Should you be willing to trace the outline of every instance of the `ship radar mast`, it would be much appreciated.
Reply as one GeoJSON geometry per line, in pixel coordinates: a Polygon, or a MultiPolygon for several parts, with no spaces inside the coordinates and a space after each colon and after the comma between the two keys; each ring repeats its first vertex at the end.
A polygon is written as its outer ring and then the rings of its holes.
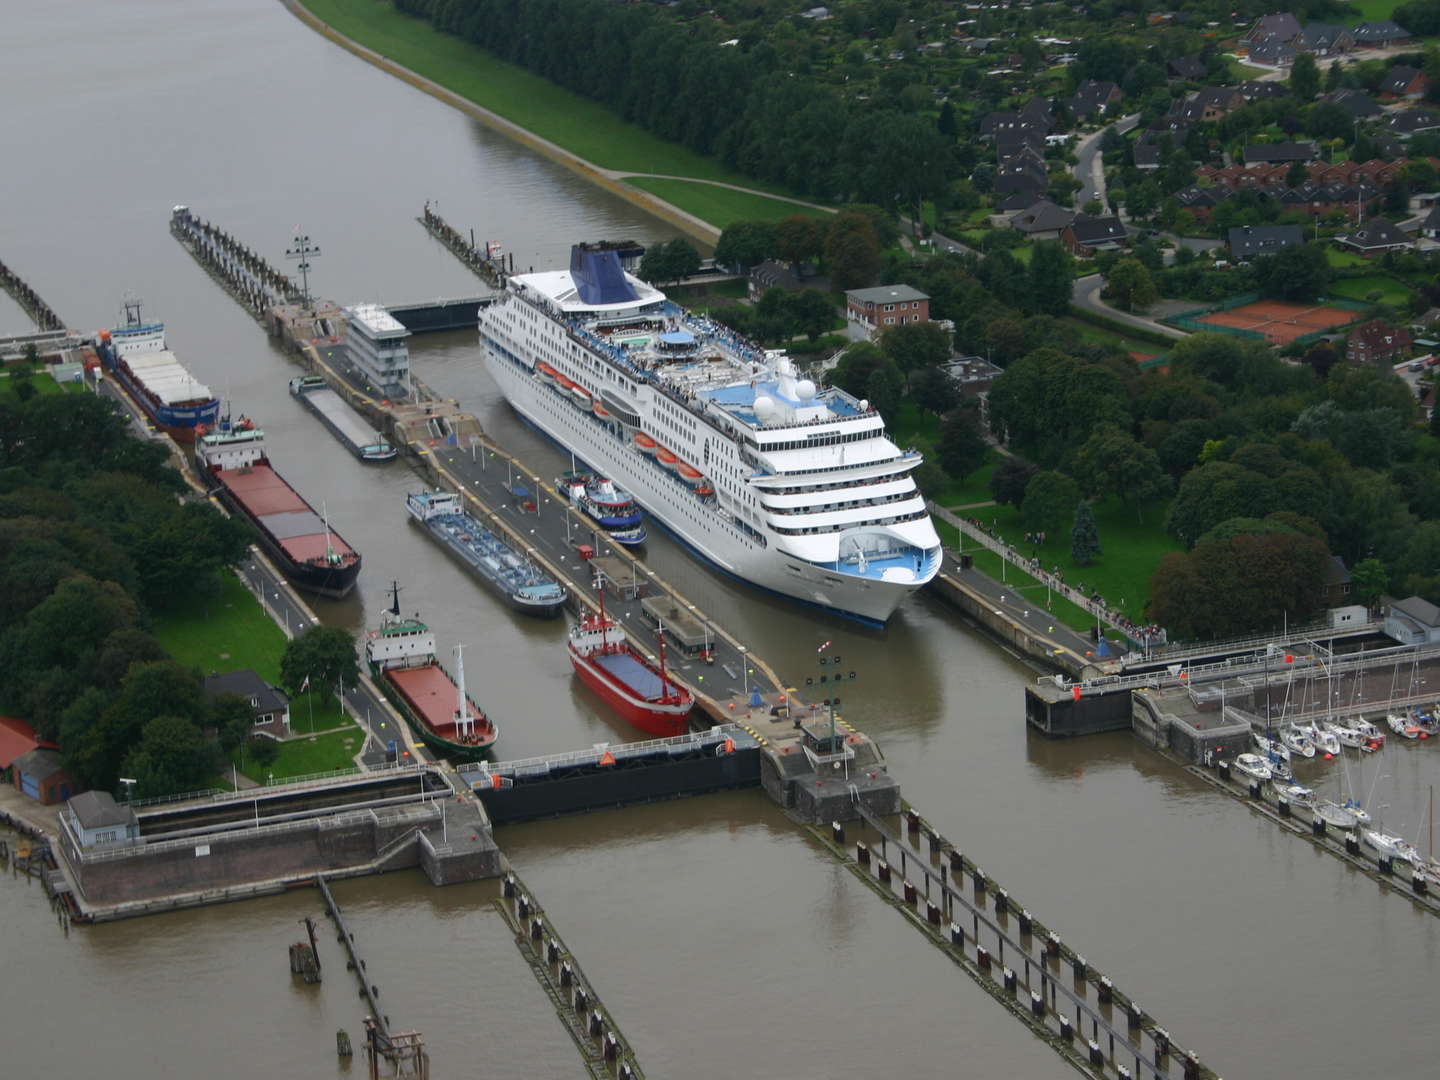
{"type": "Polygon", "coordinates": [[[457,644],[454,649],[457,661],[457,706],[455,714],[455,720],[457,731],[462,737],[467,737],[472,734],[473,721],[469,714],[465,690],[465,683],[463,665],[463,645],[457,644]]]}

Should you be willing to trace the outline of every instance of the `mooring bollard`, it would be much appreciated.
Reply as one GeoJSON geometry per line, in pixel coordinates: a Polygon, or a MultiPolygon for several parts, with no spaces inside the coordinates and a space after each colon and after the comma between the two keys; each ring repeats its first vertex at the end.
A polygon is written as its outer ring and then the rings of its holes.
{"type": "Polygon", "coordinates": [[[1258,781],[1251,781],[1248,786],[1248,793],[1250,798],[1258,801],[1262,801],[1261,786],[1258,781]]]}
{"type": "Polygon", "coordinates": [[[977,866],[972,869],[972,880],[974,891],[979,895],[983,896],[986,891],[987,885],[985,877],[980,868],[977,866]]]}
{"type": "Polygon", "coordinates": [[[1075,981],[1082,982],[1087,978],[1088,970],[1087,964],[1085,959],[1079,955],[1075,955],[1072,961],[1072,970],[1075,981]]]}
{"type": "Polygon", "coordinates": [[[856,861],[862,867],[868,868],[870,865],[870,851],[867,845],[862,841],[857,841],[856,848],[856,861]]]}
{"type": "Polygon", "coordinates": [[[1426,877],[1421,874],[1416,873],[1412,875],[1411,886],[1414,892],[1420,895],[1425,895],[1428,891],[1428,883],[1426,877]]]}
{"type": "Polygon", "coordinates": [[[1120,1080],[1132,1080],[1132,1073],[1128,1066],[1122,1065],[1117,1065],[1117,1075],[1120,1080]]]}
{"type": "Polygon", "coordinates": [[[1021,909],[1018,914],[1018,924],[1019,932],[1024,936],[1031,935],[1033,927],[1033,919],[1027,909],[1021,909]]]}
{"type": "Polygon", "coordinates": [[[1165,1029],[1155,1028],[1151,1033],[1154,1046],[1155,1064],[1161,1064],[1168,1054],[1170,1045],[1168,1033],[1165,1029]]]}
{"type": "Polygon", "coordinates": [[[1218,771],[1222,780],[1228,782],[1231,780],[1231,769],[1229,761],[1221,760],[1218,765],[1218,771]]]}
{"type": "Polygon", "coordinates": [[[1089,1061],[1092,1066],[1103,1066],[1105,1062],[1105,1056],[1099,1044],[1091,1040],[1088,1043],[1089,1061]]]}
{"type": "Polygon", "coordinates": [[[845,831],[843,825],[838,821],[832,821],[832,839],[835,844],[842,846],[845,844],[845,831]]]}
{"type": "Polygon", "coordinates": [[[1003,982],[1006,992],[1015,993],[1017,988],[1017,978],[1013,970],[1006,966],[1002,971],[1003,977],[1003,982]]]}
{"type": "Polygon", "coordinates": [[[905,815],[908,831],[913,833],[918,832],[920,825],[920,816],[914,808],[906,810],[905,815]]]}
{"type": "Polygon", "coordinates": [[[934,902],[926,899],[926,911],[927,921],[931,926],[940,926],[942,914],[941,909],[934,902]]]}
{"type": "Polygon", "coordinates": [[[560,984],[562,988],[568,988],[573,984],[574,976],[573,968],[570,963],[567,961],[561,964],[560,975],[560,984]]]}
{"type": "Polygon", "coordinates": [[[1052,932],[1048,934],[1045,943],[1045,954],[1047,958],[1056,959],[1060,956],[1061,948],[1061,941],[1055,933],[1052,932]]]}
{"type": "Polygon", "coordinates": [[[990,955],[986,949],[982,947],[977,947],[976,960],[981,971],[989,973],[991,964],[990,955]]]}
{"type": "Polygon", "coordinates": [[[1325,836],[1327,831],[1326,827],[1326,823],[1323,819],[1315,818],[1311,822],[1311,826],[1312,834],[1317,837],[1321,837],[1325,836]]]}
{"type": "Polygon", "coordinates": [[[589,1004],[589,996],[583,987],[576,986],[573,999],[575,1013],[583,1015],[589,1004]]]}
{"type": "Polygon", "coordinates": [[[539,916],[531,920],[530,927],[530,936],[533,941],[539,941],[543,939],[545,926],[543,921],[539,916]]]}
{"type": "Polygon", "coordinates": [[[914,906],[916,902],[918,893],[915,885],[907,879],[903,884],[904,897],[907,905],[914,906]]]}
{"type": "Polygon", "coordinates": [[[959,948],[963,948],[965,939],[963,928],[953,921],[949,926],[950,942],[952,946],[959,948]]]}
{"type": "Polygon", "coordinates": [[[546,943],[546,962],[552,965],[558,961],[559,955],[559,946],[557,940],[551,936],[546,943]]]}
{"type": "Polygon", "coordinates": [[[530,902],[527,895],[521,894],[516,899],[516,910],[518,915],[521,920],[528,919],[530,911],[530,902]]]}
{"type": "Polygon", "coordinates": [[[994,903],[994,908],[997,915],[1003,915],[1008,912],[1009,902],[1008,892],[1002,889],[996,891],[994,903]]]}
{"type": "Polygon", "coordinates": [[[588,1028],[590,1037],[596,1037],[602,1035],[605,1030],[604,1020],[602,1014],[597,1010],[592,1010],[589,1015],[588,1028]]]}
{"type": "Polygon", "coordinates": [[[1127,1006],[1127,1015],[1129,1027],[1133,1030],[1141,1027],[1143,1020],[1143,1009],[1136,1003],[1132,1000],[1127,1006]]]}
{"type": "Polygon", "coordinates": [[[635,1073],[629,1063],[622,1063],[619,1068],[618,1076],[619,1080],[634,1080],[635,1073]]]}
{"type": "Polygon", "coordinates": [[[1113,1000],[1113,984],[1109,977],[1101,977],[1098,984],[1097,991],[1097,995],[1098,1001],[1102,1004],[1111,1004],[1113,1000]]]}
{"type": "Polygon", "coordinates": [[[1381,856],[1377,861],[1377,865],[1379,872],[1383,875],[1390,876],[1393,872],[1393,862],[1391,857],[1387,856],[1381,856]]]}
{"type": "Polygon", "coordinates": [[[615,1035],[611,1032],[606,1034],[604,1042],[603,1055],[606,1062],[613,1062],[618,1058],[619,1052],[619,1042],[615,1035]]]}
{"type": "Polygon", "coordinates": [[[1066,1016],[1060,1016],[1060,1037],[1068,1043],[1073,1040],[1074,1030],[1071,1020],[1066,1016]]]}
{"type": "Polygon", "coordinates": [[[1356,855],[1360,855],[1360,846],[1358,838],[1352,834],[1347,834],[1344,843],[1347,854],[1356,855]]]}
{"type": "Polygon", "coordinates": [[[1291,809],[1289,801],[1282,797],[1277,800],[1277,809],[1280,817],[1289,819],[1291,816],[1291,809]]]}
{"type": "Polygon", "coordinates": [[[505,899],[513,899],[517,891],[516,880],[513,874],[509,874],[503,879],[502,886],[502,893],[505,899]]]}
{"type": "Polygon", "coordinates": [[[1046,1010],[1044,998],[1041,993],[1031,990],[1030,993],[1030,1009],[1032,1016],[1041,1017],[1045,1015],[1046,1010]]]}
{"type": "Polygon", "coordinates": [[[877,862],[876,869],[879,880],[883,883],[889,883],[891,879],[891,870],[889,864],[882,860],[877,862]]]}
{"type": "Polygon", "coordinates": [[[1184,1080],[1200,1080],[1201,1070],[1200,1062],[1193,1052],[1188,1054],[1183,1063],[1183,1074],[1184,1080]]]}
{"type": "Polygon", "coordinates": [[[937,832],[929,831],[927,836],[929,850],[931,855],[936,855],[941,851],[944,842],[937,832]]]}
{"type": "Polygon", "coordinates": [[[949,859],[951,871],[954,876],[958,877],[962,875],[964,871],[964,861],[962,853],[959,849],[952,848],[949,853],[949,859]]]}

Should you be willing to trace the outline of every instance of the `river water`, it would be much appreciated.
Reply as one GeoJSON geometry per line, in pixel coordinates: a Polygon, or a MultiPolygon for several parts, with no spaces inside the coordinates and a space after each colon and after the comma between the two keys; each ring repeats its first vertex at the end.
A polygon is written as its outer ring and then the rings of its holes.
{"type": "MultiPolygon", "coordinates": [[[[357,631],[375,618],[392,577],[446,643],[464,642],[467,682],[501,724],[504,758],[630,738],[569,674],[559,623],[520,622],[406,525],[401,496],[419,483],[406,466],[362,467],[284,391],[296,369],[167,233],[169,206],[184,201],[278,263],[297,226],[319,244],[314,291],[345,302],[471,295],[482,287],[412,220],[428,198],[456,225],[505,244],[520,265],[556,265],[578,238],[665,239],[671,228],[326,42],[270,0],[55,1],[6,10],[7,60],[1,72],[0,145],[14,149],[0,224],[0,252],[76,328],[110,325],[125,295],[141,297],[194,371],[264,425],[278,466],[366,556],[360,590],[318,614],[357,631]]],[[[883,633],[833,621],[719,578],[657,536],[648,553],[655,568],[794,682],[814,673],[815,649],[826,639],[858,675],[841,711],[879,740],[909,799],[1014,895],[1225,1076],[1429,1077],[1427,1031],[1440,955],[1440,923],[1119,735],[1052,744],[1026,734],[1020,696],[1031,671],[924,595],[911,599],[883,633]]],[[[498,839],[578,957],[652,1076],[993,1075],[1057,1078],[1067,1070],[1042,1046],[755,791],[503,829],[498,839]]],[[[222,1077],[333,1075],[333,1030],[360,1031],[361,1008],[332,937],[321,942],[328,978],[318,989],[291,986],[284,950],[321,901],[308,893],[60,934],[38,888],[0,876],[0,1021],[13,1074],[154,1076],[155,1066],[222,1077]]],[[[395,1026],[424,1030],[438,1076],[578,1076],[576,1056],[491,906],[493,884],[434,890],[417,874],[400,874],[338,888],[395,1026]]],[[[414,341],[416,372],[479,415],[487,430],[549,477],[568,463],[500,402],[466,334],[414,341]]],[[[1418,834],[1440,751],[1417,745],[1390,748],[1349,786],[1401,808],[1386,824],[1418,834]]]]}

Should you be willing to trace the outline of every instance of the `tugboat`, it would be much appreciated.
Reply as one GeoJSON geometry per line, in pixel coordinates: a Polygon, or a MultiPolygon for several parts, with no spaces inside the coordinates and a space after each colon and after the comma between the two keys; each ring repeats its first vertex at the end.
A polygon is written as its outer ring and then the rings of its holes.
{"type": "Polygon", "coordinates": [[[405,717],[415,734],[433,751],[464,762],[484,759],[499,735],[495,725],[465,693],[462,649],[456,646],[457,676],[454,681],[436,659],[434,633],[417,617],[403,618],[399,612],[398,583],[392,583],[392,606],[383,613],[380,627],[368,631],[364,652],[370,670],[405,717]]]}
{"type": "Polygon", "coordinates": [[[626,546],[638,546],[643,544],[647,537],[642,511],[630,493],[617,487],[612,481],[596,474],[580,471],[570,471],[556,479],[556,486],[560,494],[598,523],[614,541],[626,546]]]}
{"type": "Polygon", "coordinates": [[[573,667],[582,680],[632,726],[657,737],[668,737],[683,734],[688,730],[688,715],[694,704],[692,693],[668,679],[665,666],[665,645],[663,632],[659,640],[659,665],[655,665],[631,646],[623,629],[606,614],[603,575],[597,575],[600,613],[583,616],[569,631],[567,647],[573,667]]]}

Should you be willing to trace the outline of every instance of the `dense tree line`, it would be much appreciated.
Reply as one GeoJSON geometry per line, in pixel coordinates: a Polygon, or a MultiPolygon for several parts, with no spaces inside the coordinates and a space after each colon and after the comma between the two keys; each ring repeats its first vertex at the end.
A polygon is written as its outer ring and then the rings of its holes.
{"type": "Polygon", "coordinates": [[[742,173],[820,197],[908,205],[945,189],[953,144],[929,116],[903,110],[888,95],[868,102],[850,101],[812,76],[795,71],[786,54],[767,41],[743,40],[726,48],[727,25],[717,20],[671,21],[648,5],[615,4],[606,0],[397,0],[396,7],[607,107],[626,120],[704,155],[714,156],[742,173]]]}
{"type": "Polygon", "coordinates": [[[0,664],[6,672],[0,704],[27,718],[44,737],[60,741],[68,768],[84,783],[112,789],[118,774],[135,776],[143,793],[190,789],[216,770],[216,743],[202,732],[213,727],[232,745],[248,729],[248,710],[239,726],[234,702],[207,705],[201,693],[201,674],[174,663],[150,632],[152,615],[215,589],[218,570],[239,560],[249,543],[248,530],[204,503],[180,501],[184,483],[168,465],[164,445],[134,438],[112,401],[93,395],[37,396],[16,406],[0,402],[0,664]]]}

